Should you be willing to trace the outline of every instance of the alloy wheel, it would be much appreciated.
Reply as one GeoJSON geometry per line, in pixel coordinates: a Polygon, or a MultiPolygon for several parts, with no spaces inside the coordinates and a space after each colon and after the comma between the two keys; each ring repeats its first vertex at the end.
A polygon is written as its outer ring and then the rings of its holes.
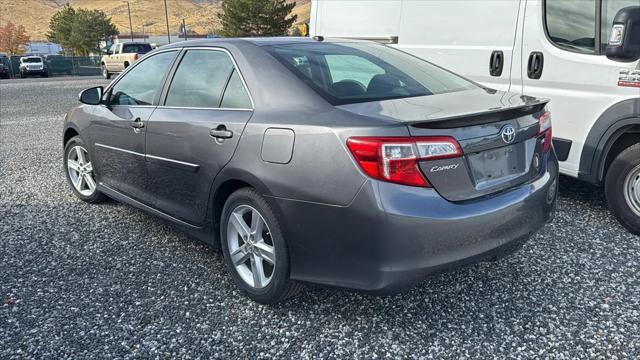
{"type": "Polygon", "coordinates": [[[227,243],[231,261],[237,272],[245,283],[255,288],[264,288],[272,281],[276,258],[274,243],[268,226],[259,211],[252,207],[247,205],[238,205],[231,213],[228,220],[227,231],[227,243]]]}
{"type": "Polygon", "coordinates": [[[67,167],[70,180],[76,190],[82,195],[87,197],[92,196],[96,189],[95,179],[91,162],[88,159],[88,152],[82,146],[76,145],[70,149],[67,155],[67,167]]]}
{"type": "Polygon", "coordinates": [[[638,216],[640,216],[640,165],[638,165],[626,176],[624,184],[624,191],[625,199],[628,205],[634,213],[638,216]]]}

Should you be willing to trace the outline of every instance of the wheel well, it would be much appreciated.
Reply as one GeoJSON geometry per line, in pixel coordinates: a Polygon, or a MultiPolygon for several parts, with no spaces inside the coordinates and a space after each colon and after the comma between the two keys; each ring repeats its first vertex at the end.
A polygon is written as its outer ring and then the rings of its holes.
{"type": "Polygon", "coordinates": [[[70,139],[75,136],[77,136],[79,135],[77,131],[72,128],[70,128],[65,131],[63,141],[63,146],[65,146],[70,139]]]}
{"type": "Polygon", "coordinates": [[[222,212],[222,210],[229,196],[237,190],[241,188],[248,187],[253,187],[249,184],[243,181],[239,180],[228,180],[221,184],[218,188],[215,193],[213,201],[213,225],[215,233],[215,238],[218,239],[219,229],[220,231],[220,219],[222,212]]]}
{"type": "Polygon", "coordinates": [[[605,160],[605,165],[602,174],[602,180],[605,177],[607,172],[610,165],[617,156],[623,151],[629,147],[634,145],[640,142],[640,125],[634,125],[624,130],[624,131],[614,142],[607,153],[605,160]]]}

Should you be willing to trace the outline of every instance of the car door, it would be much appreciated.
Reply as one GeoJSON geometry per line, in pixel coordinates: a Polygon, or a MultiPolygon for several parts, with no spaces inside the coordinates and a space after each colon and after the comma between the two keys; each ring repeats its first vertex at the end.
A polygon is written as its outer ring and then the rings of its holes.
{"type": "Polygon", "coordinates": [[[527,0],[522,39],[521,69],[520,78],[514,79],[514,83],[520,81],[524,94],[550,99],[549,108],[552,114],[554,138],[572,141],[567,159],[559,164],[563,173],[574,176],[578,175],[582,150],[589,131],[600,115],[615,103],[638,96],[638,88],[619,86],[618,81],[622,69],[635,69],[639,62],[623,63],[607,59],[603,50],[607,41],[613,18],[618,10],[626,6],[638,5],[638,0],[611,0],[604,2],[597,0],[553,0],[527,0]]]}
{"type": "Polygon", "coordinates": [[[145,145],[146,123],[153,112],[161,91],[163,80],[180,50],[159,52],[138,63],[106,90],[103,100],[104,104],[96,106],[93,111],[93,117],[89,132],[94,150],[93,155],[99,182],[104,185],[145,203],[151,203],[147,193],[147,181],[145,163],[145,145]]]}
{"type": "Polygon", "coordinates": [[[228,51],[222,49],[204,48],[194,48],[182,52],[180,61],[164,93],[162,106],[158,106],[150,119],[146,137],[147,159],[151,190],[157,201],[155,205],[158,209],[179,219],[195,224],[204,222],[207,203],[214,178],[229,160],[234,152],[246,124],[252,114],[252,102],[240,73],[228,51]]]}

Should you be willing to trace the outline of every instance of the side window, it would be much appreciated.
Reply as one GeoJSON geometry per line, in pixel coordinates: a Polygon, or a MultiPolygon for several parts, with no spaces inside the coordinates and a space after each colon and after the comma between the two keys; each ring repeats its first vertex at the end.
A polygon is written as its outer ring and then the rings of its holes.
{"type": "Polygon", "coordinates": [[[602,9],[602,34],[601,38],[602,42],[602,47],[607,45],[611,35],[611,31],[613,23],[613,19],[620,10],[626,7],[635,6],[640,6],[640,0],[609,0],[603,2],[602,9]]]}
{"type": "Polygon", "coordinates": [[[238,73],[236,70],[234,70],[227,86],[224,93],[221,104],[221,108],[247,109],[251,109],[252,107],[251,101],[249,97],[238,73]]]}
{"type": "Polygon", "coordinates": [[[595,41],[596,17],[596,0],[546,0],[545,5],[546,28],[549,38],[558,46],[567,50],[577,52],[591,54],[596,53],[595,41]]]}
{"type": "Polygon", "coordinates": [[[223,91],[234,68],[232,61],[225,52],[212,50],[188,50],[182,59],[174,76],[169,89],[165,103],[166,106],[210,108],[218,108],[220,104],[223,91]]]}
{"type": "Polygon", "coordinates": [[[117,45],[115,44],[111,46],[110,51],[113,55],[114,54],[116,50],[117,45]]]}
{"type": "Polygon", "coordinates": [[[176,54],[176,50],[157,54],[139,63],[127,73],[118,81],[110,91],[109,102],[110,105],[152,105],[154,99],[160,88],[163,77],[169,68],[176,54]]]}

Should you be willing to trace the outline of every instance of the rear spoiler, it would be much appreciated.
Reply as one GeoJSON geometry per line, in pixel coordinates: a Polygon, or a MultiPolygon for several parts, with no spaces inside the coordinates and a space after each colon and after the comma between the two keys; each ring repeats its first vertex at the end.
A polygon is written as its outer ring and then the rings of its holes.
{"type": "Polygon", "coordinates": [[[534,103],[505,109],[500,109],[488,110],[484,112],[438,119],[423,121],[418,121],[410,123],[409,125],[417,128],[434,129],[446,129],[480,125],[509,120],[537,113],[543,110],[550,100],[539,100],[534,103]]]}

